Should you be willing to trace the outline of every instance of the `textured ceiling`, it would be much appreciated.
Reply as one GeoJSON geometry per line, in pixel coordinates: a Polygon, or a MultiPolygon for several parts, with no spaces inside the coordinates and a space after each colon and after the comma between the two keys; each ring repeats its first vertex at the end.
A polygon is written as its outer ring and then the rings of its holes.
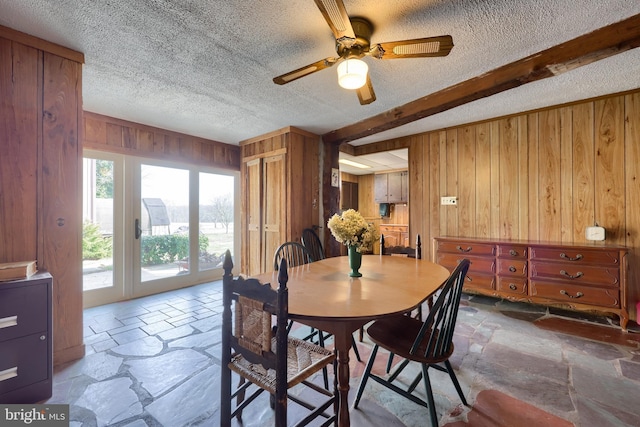
{"type": "MultiPolygon", "coordinates": [[[[367,57],[377,102],[361,107],[354,93],[338,87],[335,66],[280,87],[271,78],[326,57],[335,56],[334,39],[328,25],[312,0],[233,1],[177,0],[0,0],[0,24],[59,44],[84,53],[83,94],[85,110],[232,144],[290,125],[318,134],[344,127],[612,23],[640,13],[640,0],[427,0],[421,1],[343,0],[350,16],[366,16],[374,25],[372,43],[451,34],[456,45],[447,57],[380,61],[367,57]]],[[[548,79],[529,84],[351,143],[357,145],[532,109],[640,87],[640,50],[635,49],[548,79]]]]}

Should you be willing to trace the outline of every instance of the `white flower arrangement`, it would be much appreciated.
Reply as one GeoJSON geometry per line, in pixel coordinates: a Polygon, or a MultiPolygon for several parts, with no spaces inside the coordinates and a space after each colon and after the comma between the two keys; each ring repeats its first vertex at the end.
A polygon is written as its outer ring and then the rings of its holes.
{"type": "Polygon", "coordinates": [[[344,210],[341,215],[335,214],[330,218],[327,224],[332,234],[337,241],[348,247],[353,245],[358,252],[371,252],[373,244],[378,239],[376,230],[374,225],[367,222],[359,212],[353,209],[344,210]]]}

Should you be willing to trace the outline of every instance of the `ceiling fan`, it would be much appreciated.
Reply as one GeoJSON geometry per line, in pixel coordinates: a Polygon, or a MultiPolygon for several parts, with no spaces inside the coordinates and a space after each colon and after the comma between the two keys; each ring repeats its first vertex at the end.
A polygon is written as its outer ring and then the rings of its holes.
{"type": "Polygon", "coordinates": [[[364,18],[349,17],[344,6],[343,0],[314,0],[335,36],[337,57],[329,57],[274,78],[274,83],[282,85],[332,66],[339,62],[338,69],[338,76],[339,84],[343,87],[356,90],[361,105],[371,104],[376,98],[368,73],[368,65],[360,59],[366,55],[378,59],[415,58],[444,56],[448,55],[453,46],[452,36],[448,35],[382,43],[371,45],[370,40],[373,29],[372,24],[364,18]]]}

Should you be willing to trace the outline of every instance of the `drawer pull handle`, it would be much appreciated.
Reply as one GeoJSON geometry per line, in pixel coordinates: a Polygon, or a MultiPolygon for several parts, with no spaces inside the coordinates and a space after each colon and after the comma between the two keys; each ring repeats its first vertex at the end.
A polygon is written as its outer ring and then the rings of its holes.
{"type": "Polygon", "coordinates": [[[567,296],[570,298],[576,298],[576,299],[581,297],[585,295],[581,292],[577,292],[575,296],[571,295],[566,291],[564,290],[560,290],[560,294],[567,296]]]}
{"type": "Polygon", "coordinates": [[[466,278],[467,281],[472,282],[472,278],[471,277],[467,275],[466,278]]]}
{"type": "Polygon", "coordinates": [[[517,288],[518,287],[514,284],[512,282],[509,286],[510,289],[515,291],[517,288]]]}
{"type": "Polygon", "coordinates": [[[0,329],[6,328],[17,325],[17,315],[15,316],[11,316],[3,318],[0,318],[0,329]]]}
{"type": "Polygon", "coordinates": [[[510,255],[513,256],[517,256],[517,251],[513,249],[512,248],[509,252],[510,255]]]}
{"type": "Polygon", "coordinates": [[[565,271],[566,270],[562,270],[561,269],[560,274],[568,278],[572,279],[576,279],[582,277],[584,274],[581,272],[577,272],[577,274],[576,275],[572,275],[565,271]]]}
{"type": "Polygon", "coordinates": [[[461,252],[469,252],[473,249],[471,248],[473,247],[469,246],[465,249],[464,250],[461,246],[457,246],[456,249],[461,252]]]}
{"type": "Polygon", "coordinates": [[[1,371],[0,372],[0,382],[3,381],[8,380],[10,379],[18,376],[18,368],[17,366],[1,371]]]}
{"type": "Polygon", "coordinates": [[[577,261],[583,258],[583,255],[581,254],[577,254],[575,258],[568,256],[564,253],[561,253],[560,256],[562,258],[571,261],[577,261]]]}
{"type": "Polygon", "coordinates": [[[515,266],[510,266],[509,269],[510,272],[516,272],[516,270],[517,270],[515,266]]]}

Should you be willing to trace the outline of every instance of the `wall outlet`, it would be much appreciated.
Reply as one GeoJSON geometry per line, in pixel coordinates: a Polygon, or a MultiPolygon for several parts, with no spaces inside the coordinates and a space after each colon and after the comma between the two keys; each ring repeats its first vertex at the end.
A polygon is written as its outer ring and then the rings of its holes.
{"type": "Polygon", "coordinates": [[[448,196],[446,197],[441,197],[441,205],[456,205],[457,203],[457,197],[453,196],[448,196]]]}

